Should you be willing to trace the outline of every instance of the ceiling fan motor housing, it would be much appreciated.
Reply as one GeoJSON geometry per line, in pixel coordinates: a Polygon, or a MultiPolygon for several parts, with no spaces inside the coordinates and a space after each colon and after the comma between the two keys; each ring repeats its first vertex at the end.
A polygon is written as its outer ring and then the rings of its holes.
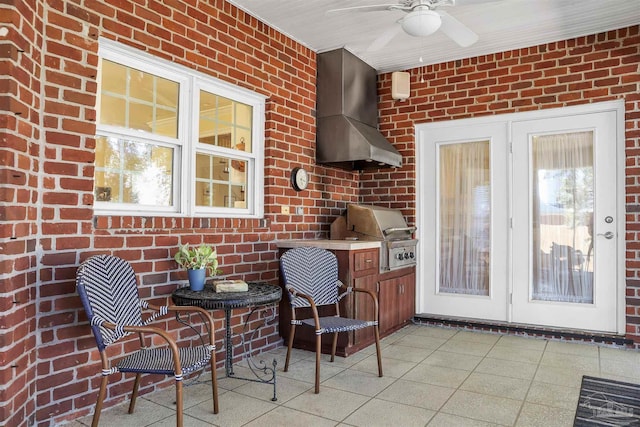
{"type": "Polygon", "coordinates": [[[419,37],[423,37],[431,35],[439,29],[442,23],[440,15],[436,12],[431,10],[426,6],[419,6],[405,16],[401,22],[401,26],[406,33],[412,36],[419,37]]]}

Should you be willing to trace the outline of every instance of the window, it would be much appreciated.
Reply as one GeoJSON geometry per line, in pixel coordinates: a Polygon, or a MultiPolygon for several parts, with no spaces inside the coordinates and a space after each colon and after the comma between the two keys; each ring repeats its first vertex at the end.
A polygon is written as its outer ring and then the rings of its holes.
{"type": "Polygon", "coordinates": [[[263,213],[263,199],[264,97],[197,72],[101,38],[100,43],[100,70],[95,172],[95,209],[99,214],[180,215],[231,217],[261,217],[263,213]]]}

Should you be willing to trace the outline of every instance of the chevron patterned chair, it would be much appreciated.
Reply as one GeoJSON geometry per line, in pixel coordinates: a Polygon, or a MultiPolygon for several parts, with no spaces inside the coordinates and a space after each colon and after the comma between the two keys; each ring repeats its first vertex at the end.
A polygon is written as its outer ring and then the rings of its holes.
{"type": "Polygon", "coordinates": [[[129,413],[133,413],[142,373],[175,376],[177,427],[183,426],[183,410],[182,383],[185,376],[198,371],[210,364],[212,382],[213,404],[214,413],[218,414],[218,397],[215,359],[214,322],[210,313],[200,307],[176,306],[154,306],[139,298],[135,274],[130,264],[119,258],[108,255],[99,255],[91,257],[81,264],[77,272],[76,285],[98,347],[102,364],[102,379],[92,423],[92,427],[97,427],[102,407],[106,394],[109,375],[119,373],[136,373],[129,409],[129,413]],[[190,326],[195,330],[195,320],[199,317],[208,333],[208,342],[200,335],[199,341],[193,347],[179,347],[169,332],[149,324],[169,314],[175,314],[174,320],[180,320],[182,324],[186,319],[178,319],[178,314],[190,321],[194,317],[194,324],[190,326]],[[140,349],[111,363],[106,348],[131,334],[138,334],[140,349]],[[161,339],[168,345],[147,347],[148,341],[161,339]]]}
{"type": "Polygon", "coordinates": [[[338,266],[336,256],[328,250],[315,247],[301,247],[288,250],[280,257],[280,268],[285,287],[287,289],[291,308],[291,322],[287,353],[284,369],[287,373],[296,329],[297,326],[314,328],[316,336],[315,394],[319,393],[321,349],[321,342],[322,334],[329,333],[333,334],[331,362],[334,361],[337,344],[338,334],[342,332],[354,331],[363,328],[370,327],[374,328],[379,377],[383,376],[379,338],[378,317],[378,303],[377,298],[373,292],[353,287],[346,287],[338,278],[338,266]],[[371,296],[374,307],[375,318],[368,320],[340,317],[339,303],[341,299],[352,292],[362,292],[371,296]],[[308,306],[313,314],[312,318],[300,319],[296,318],[296,309],[308,306]],[[319,316],[318,307],[327,306],[333,307],[335,315],[319,316]]]}

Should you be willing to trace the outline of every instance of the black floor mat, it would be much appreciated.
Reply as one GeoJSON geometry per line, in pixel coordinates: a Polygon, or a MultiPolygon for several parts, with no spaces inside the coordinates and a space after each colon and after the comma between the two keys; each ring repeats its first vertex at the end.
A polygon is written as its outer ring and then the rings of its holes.
{"type": "Polygon", "coordinates": [[[578,404],[574,421],[574,427],[591,426],[640,426],[640,384],[635,384],[606,379],[587,376],[583,376],[578,404]]]}

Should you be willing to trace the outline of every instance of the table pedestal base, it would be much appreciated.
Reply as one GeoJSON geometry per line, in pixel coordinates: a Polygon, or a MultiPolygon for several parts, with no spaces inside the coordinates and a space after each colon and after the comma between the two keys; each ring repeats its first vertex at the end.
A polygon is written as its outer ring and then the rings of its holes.
{"type": "Polygon", "coordinates": [[[245,319],[241,336],[242,344],[243,356],[247,362],[248,366],[256,378],[248,378],[235,375],[233,368],[233,348],[231,328],[231,309],[225,309],[226,334],[225,339],[225,371],[226,377],[268,384],[273,384],[273,394],[272,401],[277,401],[276,390],[276,370],[277,362],[274,357],[271,368],[267,364],[263,359],[256,363],[253,359],[252,352],[252,344],[254,336],[261,327],[259,324],[253,331],[248,331],[251,318],[254,313],[263,313],[270,312],[267,316],[263,316],[264,320],[263,326],[267,326],[275,320],[276,316],[275,306],[270,307],[253,307],[245,319]],[[246,337],[249,334],[248,344],[246,337]]]}
{"type": "Polygon", "coordinates": [[[194,305],[210,310],[224,309],[225,313],[225,372],[227,377],[242,379],[250,381],[273,384],[273,401],[277,401],[276,392],[276,362],[275,357],[271,368],[263,360],[256,364],[252,359],[252,341],[257,331],[262,327],[274,322],[276,315],[276,305],[282,297],[282,289],[278,286],[257,282],[248,282],[248,290],[243,292],[216,292],[212,283],[206,283],[202,291],[192,291],[186,287],[176,289],[172,294],[172,299],[176,305],[194,305]],[[251,309],[244,322],[243,332],[241,336],[243,353],[255,378],[240,378],[233,373],[233,352],[231,314],[231,310],[247,308],[251,309]],[[252,332],[248,330],[253,313],[270,312],[269,316],[264,316],[264,325],[258,325],[252,332]],[[245,337],[249,336],[248,345],[245,337]]]}

